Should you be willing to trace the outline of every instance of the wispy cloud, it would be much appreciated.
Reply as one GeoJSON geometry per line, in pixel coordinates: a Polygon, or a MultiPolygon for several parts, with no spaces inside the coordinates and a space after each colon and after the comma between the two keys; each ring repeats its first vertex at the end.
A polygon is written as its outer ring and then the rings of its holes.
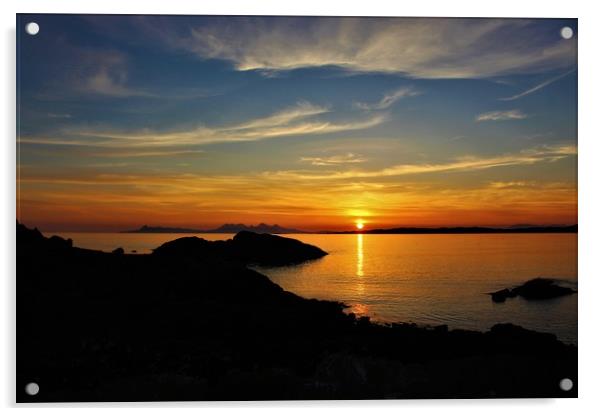
{"type": "Polygon", "coordinates": [[[130,97],[134,96],[147,97],[154,95],[146,91],[128,86],[128,77],[127,60],[125,55],[121,53],[112,51],[86,51],[82,56],[82,63],[80,63],[83,73],[80,80],[76,86],[79,92],[89,94],[102,95],[112,97],[130,97]]]}
{"type": "Polygon", "coordinates": [[[48,118],[57,119],[68,119],[72,118],[72,115],[67,113],[48,113],[47,116],[48,118]]]}
{"type": "Polygon", "coordinates": [[[180,150],[173,150],[169,149],[159,150],[152,150],[132,151],[129,149],[121,149],[117,151],[98,151],[94,152],[94,156],[117,158],[136,158],[159,157],[168,157],[192,155],[197,155],[205,153],[205,151],[200,149],[192,150],[188,149],[180,150]]]}
{"type": "Polygon", "coordinates": [[[229,127],[228,130],[233,131],[237,131],[252,130],[284,126],[301,119],[326,113],[330,111],[327,107],[315,105],[305,101],[300,101],[295,106],[284,109],[272,115],[242,123],[242,124],[229,127]]]}
{"type": "Polygon", "coordinates": [[[365,110],[381,110],[386,109],[390,107],[395,103],[401,99],[407,97],[411,97],[416,96],[422,93],[418,91],[411,87],[403,87],[393,91],[385,94],[381,100],[375,103],[368,103],[358,102],[354,103],[355,107],[365,110]]]}
{"type": "Polygon", "coordinates": [[[530,187],[535,185],[535,181],[494,181],[489,184],[490,188],[499,189],[510,189],[530,187]]]}
{"type": "Polygon", "coordinates": [[[351,71],[396,73],[419,78],[477,78],[564,68],[574,65],[576,57],[576,40],[556,39],[550,42],[546,30],[534,21],[518,19],[458,19],[373,18],[230,17],[228,26],[219,19],[208,20],[202,25],[191,27],[189,37],[172,28],[166,28],[160,37],[170,46],[185,49],[203,58],[229,60],[237,70],[259,70],[268,72],[334,65],[351,71]]]}
{"type": "Polygon", "coordinates": [[[488,157],[466,156],[445,163],[429,164],[401,164],[377,170],[356,170],[329,172],[291,171],[269,172],[269,175],[278,175],[284,177],[309,180],[324,180],[360,178],[370,178],[387,177],[444,172],[481,170],[507,166],[524,165],[529,165],[542,162],[553,162],[571,156],[576,155],[577,151],[576,147],[571,145],[563,145],[559,146],[543,146],[524,150],[518,153],[488,157]]]}
{"type": "Polygon", "coordinates": [[[576,185],[574,182],[550,181],[518,180],[514,181],[494,181],[489,183],[488,187],[494,190],[509,191],[516,191],[523,192],[526,188],[531,192],[554,190],[565,191],[576,191],[576,185]]]}
{"type": "Polygon", "coordinates": [[[519,120],[528,118],[528,116],[517,109],[501,111],[493,111],[484,113],[477,115],[475,119],[477,122],[486,121],[494,121],[515,120],[519,120]]]}
{"type": "Polygon", "coordinates": [[[504,101],[512,101],[523,97],[531,94],[561,79],[574,72],[575,70],[573,69],[569,71],[547,80],[537,85],[518,94],[508,97],[498,99],[504,101]]]}
{"type": "Polygon", "coordinates": [[[329,112],[328,108],[311,104],[306,102],[300,102],[294,106],[264,117],[241,123],[217,127],[209,127],[203,126],[185,130],[178,130],[163,132],[144,130],[129,132],[109,131],[82,129],[73,129],[66,131],[61,138],[45,137],[22,137],[19,142],[53,145],[66,145],[96,147],[131,148],[142,148],[213,144],[218,143],[258,141],[280,137],[293,136],[321,135],[340,132],[367,129],[383,123],[387,118],[386,114],[378,114],[359,120],[328,121],[314,118],[316,116],[329,112]]]}
{"type": "Polygon", "coordinates": [[[360,156],[353,153],[347,153],[347,154],[328,156],[330,157],[301,157],[301,162],[308,162],[315,166],[328,166],[350,164],[361,163],[366,161],[366,159],[360,156]]]}

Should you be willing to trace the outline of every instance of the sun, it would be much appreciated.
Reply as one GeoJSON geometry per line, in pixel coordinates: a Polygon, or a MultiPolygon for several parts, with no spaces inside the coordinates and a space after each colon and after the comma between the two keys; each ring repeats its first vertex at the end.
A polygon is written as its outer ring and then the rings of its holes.
{"type": "Polygon", "coordinates": [[[358,230],[362,230],[364,227],[364,222],[361,220],[357,220],[356,223],[356,227],[358,230]]]}

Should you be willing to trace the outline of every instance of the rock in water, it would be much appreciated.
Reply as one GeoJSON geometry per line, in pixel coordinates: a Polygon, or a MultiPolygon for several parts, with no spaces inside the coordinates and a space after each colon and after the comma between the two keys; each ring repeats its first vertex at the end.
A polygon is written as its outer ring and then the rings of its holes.
{"type": "Polygon", "coordinates": [[[233,245],[238,255],[247,263],[269,266],[295,264],[310,260],[317,259],[329,254],[315,246],[304,243],[295,239],[269,234],[261,234],[245,231],[240,231],[233,239],[233,245]]]}
{"type": "Polygon", "coordinates": [[[270,234],[262,234],[246,231],[241,231],[235,235],[233,239],[225,241],[209,241],[196,237],[184,237],[165,243],[153,251],[153,255],[176,257],[185,257],[200,260],[219,260],[232,261],[244,264],[253,264],[265,266],[276,266],[299,263],[320,258],[328,254],[319,248],[294,239],[270,234]]]}
{"type": "Polygon", "coordinates": [[[521,286],[519,286],[512,291],[526,299],[548,299],[571,294],[576,293],[576,291],[567,287],[559,286],[553,279],[537,278],[527,282],[521,286]]]}
{"type": "Polygon", "coordinates": [[[536,278],[526,282],[522,285],[511,289],[506,288],[495,292],[490,293],[493,302],[499,303],[503,302],[508,298],[516,297],[517,295],[529,300],[535,300],[548,299],[576,293],[574,289],[558,285],[553,279],[540,278],[536,278]]]}
{"type": "Polygon", "coordinates": [[[510,290],[506,288],[495,292],[490,293],[493,302],[500,303],[505,302],[505,300],[509,297],[515,297],[516,295],[510,290]]]}

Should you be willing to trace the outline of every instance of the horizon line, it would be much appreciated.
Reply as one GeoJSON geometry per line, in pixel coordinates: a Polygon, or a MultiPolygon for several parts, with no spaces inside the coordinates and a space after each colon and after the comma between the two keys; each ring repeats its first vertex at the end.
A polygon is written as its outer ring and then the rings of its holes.
{"type": "MultiPolygon", "coordinates": [[[[362,229],[332,229],[326,228],[311,230],[304,229],[293,226],[284,226],[276,223],[272,224],[261,222],[255,225],[240,223],[224,223],[218,226],[208,227],[201,227],[174,225],[151,225],[145,224],[141,226],[123,227],[123,229],[115,230],[110,229],[100,230],[96,229],[92,230],[84,228],[75,230],[52,228],[43,230],[42,227],[32,226],[42,232],[51,233],[58,233],[62,232],[71,233],[133,233],[145,233],[141,229],[148,228],[152,229],[181,230],[172,233],[219,233],[215,231],[227,225],[246,227],[244,228],[257,228],[261,226],[272,227],[278,227],[286,231],[278,234],[293,234],[297,233],[310,234],[337,234],[348,233],[361,234],[399,230],[446,230],[477,229],[500,230],[513,230],[547,228],[563,228],[578,227],[578,222],[566,224],[553,223],[549,224],[521,224],[521,223],[501,225],[407,225],[382,226],[362,229]]],[[[169,231],[163,232],[146,231],[146,233],[169,233],[169,231]]],[[[225,234],[237,233],[235,232],[221,232],[225,234]]],[[[25,224],[24,222],[17,220],[17,223],[25,224]]],[[[27,225],[29,228],[33,225],[27,225]]]]}

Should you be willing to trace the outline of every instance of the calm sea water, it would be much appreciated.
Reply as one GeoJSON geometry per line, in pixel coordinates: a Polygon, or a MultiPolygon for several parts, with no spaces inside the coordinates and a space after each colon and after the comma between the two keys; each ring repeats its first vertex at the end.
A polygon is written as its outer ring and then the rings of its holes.
{"type": "MultiPolygon", "coordinates": [[[[350,310],[357,314],[370,316],[374,320],[392,322],[399,321],[430,325],[446,324],[453,328],[484,330],[499,322],[510,322],[534,330],[554,333],[564,341],[577,343],[577,295],[544,301],[526,301],[520,298],[510,299],[501,304],[494,304],[486,293],[518,284],[538,276],[561,279],[576,287],[577,283],[577,234],[374,235],[332,235],[300,234],[288,236],[320,247],[330,253],[326,257],[297,266],[257,269],[285,289],[305,297],[342,301],[350,305],[350,310]]],[[[76,246],[109,251],[120,246],[127,251],[148,252],[162,243],[183,236],[178,234],[59,233],[63,236],[73,239],[76,246]]],[[[232,238],[232,234],[197,234],[209,240],[232,238]]]]}

